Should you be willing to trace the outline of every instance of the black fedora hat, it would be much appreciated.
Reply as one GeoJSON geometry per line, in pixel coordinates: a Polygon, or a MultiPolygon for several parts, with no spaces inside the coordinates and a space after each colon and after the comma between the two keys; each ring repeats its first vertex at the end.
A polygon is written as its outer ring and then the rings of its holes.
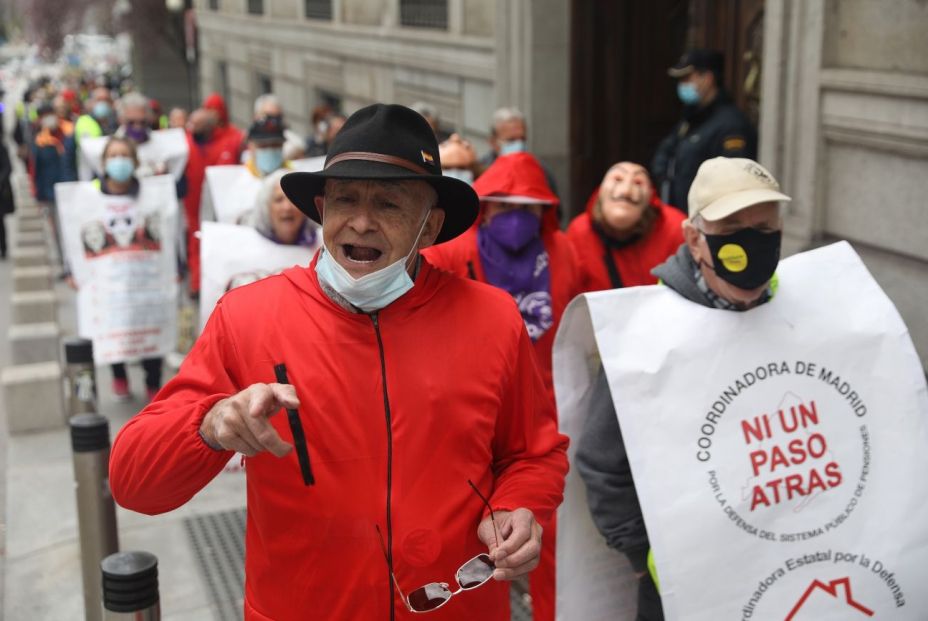
{"type": "Polygon", "coordinates": [[[391,180],[421,180],[430,184],[438,194],[437,207],[445,211],[445,219],[435,243],[447,241],[462,233],[471,226],[477,217],[479,204],[477,195],[467,183],[442,174],[436,138],[432,129],[421,115],[407,107],[390,104],[374,104],[358,111],[349,117],[332,142],[322,171],[314,173],[304,172],[289,173],[281,179],[281,187],[286,195],[300,210],[317,223],[321,221],[314,202],[315,197],[324,194],[325,179],[391,180]]]}

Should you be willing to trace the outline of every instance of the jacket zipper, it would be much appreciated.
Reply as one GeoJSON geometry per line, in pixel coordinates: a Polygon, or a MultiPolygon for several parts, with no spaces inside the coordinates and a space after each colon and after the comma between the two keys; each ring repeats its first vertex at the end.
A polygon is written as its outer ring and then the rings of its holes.
{"type": "Polygon", "coordinates": [[[392,490],[392,426],[391,413],[388,395],[384,348],[379,323],[379,313],[375,312],[370,315],[376,335],[379,351],[383,390],[383,395],[387,438],[386,521],[387,541],[386,539],[388,570],[387,583],[390,595],[390,620],[395,621],[395,590],[393,581],[392,524],[391,502],[392,490]]]}

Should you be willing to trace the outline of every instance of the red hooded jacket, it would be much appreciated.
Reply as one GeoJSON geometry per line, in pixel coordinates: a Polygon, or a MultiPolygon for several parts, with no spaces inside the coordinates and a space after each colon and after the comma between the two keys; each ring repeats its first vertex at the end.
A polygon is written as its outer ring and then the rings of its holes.
{"type": "MultiPolygon", "coordinates": [[[[674,254],[683,242],[682,223],[685,217],[678,209],[662,203],[656,194],[652,194],[651,207],[658,212],[648,235],[623,248],[611,248],[609,252],[624,287],[656,284],[658,279],[649,272],[674,254]]],[[[582,270],[582,292],[615,289],[610,277],[605,245],[593,225],[592,215],[599,193],[598,187],[588,200],[585,212],[576,217],[569,225],[566,234],[575,249],[582,270]]]]}
{"type": "Polygon", "coordinates": [[[200,264],[199,239],[195,234],[200,229],[200,209],[206,166],[238,164],[241,152],[243,135],[239,129],[229,124],[228,114],[224,99],[217,93],[213,93],[204,100],[203,108],[216,111],[219,118],[219,122],[208,142],[201,144],[196,143],[188,132],[188,161],[185,173],[188,184],[188,190],[184,200],[184,211],[187,224],[187,255],[190,274],[190,288],[192,292],[198,292],[200,287],[200,264]]]}
{"type": "MultiPolygon", "coordinates": [[[[114,499],[126,508],[153,515],[180,507],[220,472],[233,453],[209,449],[197,433],[204,415],[217,402],[253,384],[275,382],[274,365],[284,362],[301,403],[299,413],[308,443],[315,485],[303,485],[295,450],[281,460],[266,452],[246,460],[247,500],[245,618],[253,621],[422,619],[406,610],[396,595],[375,527],[379,526],[392,553],[395,578],[406,593],[435,580],[453,585],[457,567],[486,549],[475,534],[486,508],[467,483],[468,479],[487,494],[493,509],[529,508],[541,519],[549,519],[561,501],[567,464],[566,437],[558,433],[553,407],[545,396],[529,338],[509,296],[487,286],[450,276],[423,261],[413,289],[374,315],[349,312],[332,301],[318,285],[314,261],[309,268],[294,268],[224,295],[176,377],[115,437],[110,460],[110,482],[114,499]]],[[[492,581],[458,595],[428,617],[437,621],[509,621],[508,584],[492,581]]],[[[269,418],[283,439],[293,442],[285,414],[269,418]]]]}
{"type": "MultiPolygon", "coordinates": [[[[540,232],[543,244],[549,256],[550,283],[553,309],[553,326],[534,343],[546,385],[553,399],[552,352],[554,338],[563,312],[570,300],[581,292],[582,276],[574,249],[565,235],[559,228],[556,212],[558,199],[548,186],[543,169],[530,153],[516,153],[499,157],[472,185],[482,200],[497,194],[497,196],[526,196],[550,203],[543,213],[540,232]]],[[[487,283],[478,248],[477,231],[484,218],[484,204],[481,202],[481,212],[474,227],[451,241],[428,248],[423,252],[435,266],[464,277],[487,283]]]]}

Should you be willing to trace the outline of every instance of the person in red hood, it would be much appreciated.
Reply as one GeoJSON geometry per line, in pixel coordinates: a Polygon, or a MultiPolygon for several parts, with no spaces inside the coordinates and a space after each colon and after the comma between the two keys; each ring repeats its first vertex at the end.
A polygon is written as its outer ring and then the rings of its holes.
{"type": "Polygon", "coordinates": [[[537,566],[545,523],[563,500],[567,438],[560,433],[525,327],[508,294],[434,268],[418,251],[432,243],[450,240],[470,228],[478,212],[478,198],[467,184],[443,175],[435,135],[422,116],[403,106],[375,104],[353,114],[334,141],[322,172],[286,174],[280,183],[288,198],[311,219],[321,223],[324,245],[310,264],[232,290],[221,299],[176,377],[115,437],[109,462],[112,496],[124,507],[153,515],[181,506],[220,472],[236,450],[246,455],[247,497],[245,619],[250,621],[329,620],[410,620],[427,611],[435,621],[509,621],[509,581],[537,566]]]}
{"type": "MultiPolygon", "coordinates": [[[[453,241],[426,249],[425,254],[435,265],[458,275],[489,283],[507,292],[515,299],[533,343],[550,400],[554,401],[552,373],[552,347],[560,318],[569,301],[580,292],[581,275],[573,247],[559,228],[556,214],[559,201],[547,183],[544,170],[532,154],[522,152],[500,156],[473,184],[481,200],[481,211],[477,225],[453,241]]],[[[553,518],[543,525],[546,532],[540,566],[530,577],[534,621],[553,621],[555,590],[555,526],[553,518]]]]}
{"type": "Polygon", "coordinates": [[[187,257],[189,276],[189,288],[191,295],[195,297],[199,294],[200,284],[200,261],[198,232],[200,225],[200,208],[206,166],[239,164],[243,135],[239,129],[229,124],[228,114],[224,101],[220,95],[213,93],[204,102],[203,107],[191,113],[188,123],[188,159],[186,173],[188,187],[184,202],[184,209],[187,228],[187,257]]]}
{"type": "Polygon", "coordinates": [[[585,211],[573,220],[567,230],[567,236],[572,243],[579,259],[583,278],[582,290],[586,292],[624,287],[657,284],[657,279],[650,271],[674,254],[683,242],[682,224],[685,217],[680,211],[661,202],[644,167],[633,162],[618,162],[608,169],[600,185],[590,198],[585,211]]]}

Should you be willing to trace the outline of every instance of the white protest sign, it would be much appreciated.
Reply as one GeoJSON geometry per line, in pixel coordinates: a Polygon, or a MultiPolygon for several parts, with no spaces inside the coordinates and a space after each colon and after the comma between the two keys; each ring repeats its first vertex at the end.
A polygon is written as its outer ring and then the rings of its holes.
{"type": "MultiPolygon", "coordinates": [[[[743,314],[693,304],[662,285],[587,294],[573,301],[562,320],[554,351],[555,386],[562,426],[575,440],[583,426],[584,400],[602,361],[617,412],[654,555],[666,618],[704,621],[722,619],[769,620],[927,619],[928,611],[928,405],[928,390],[918,356],[899,314],[846,242],[792,256],[779,264],[779,290],[770,302],[743,314]]],[[[569,521],[584,500],[581,481],[573,478],[558,517],[558,616],[563,619],[596,619],[582,612],[604,603],[601,594],[612,575],[587,569],[605,559],[604,542],[581,521],[569,521]]]]}
{"type": "MultiPolygon", "coordinates": [[[[167,173],[177,181],[183,176],[188,158],[188,144],[184,130],[179,128],[150,131],[149,140],[137,146],[139,165],[136,176],[141,177],[167,173]]],[[[102,157],[105,146],[109,140],[110,136],[82,137],[80,141],[79,178],[85,180],[103,176],[103,166],[102,157]]]]}
{"type": "Polygon", "coordinates": [[[56,184],[56,199],[60,217],[65,256],[78,286],[77,307],[79,334],[94,341],[94,361],[100,364],[129,361],[162,356],[173,350],[176,339],[177,258],[174,235],[178,209],[173,178],[169,174],[144,178],[140,182],[138,195],[104,195],[92,182],[75,182],[56,184]]]}
{"type": "Polygon", "coordinates": [[[262,184],[262,179],[254,176],[244,165],[207,166],[205,173],[206,191],[202,192],[201,209],[201,221],[214,220],[221,223],[238,224],[241,218],[255,207],[257,196],[262,184]]]}
{"type": "Polygon", "coordinates": [[[318,172],[322,170],[325,162],[326,156],[317,156],[308,158],[296,159],[290,161],[290,167],[293,171],[306,172],[318,172]]]}
{"type": "Polygon", "coordinates": [[[201,226],[201,269],[200,324],[201,330],[220,297],[233,288],[256,281],[295,265],[308,265],[318,246],[314,247],[278,244],[264,237],[252,227],[204,221],[201,226]]]}

